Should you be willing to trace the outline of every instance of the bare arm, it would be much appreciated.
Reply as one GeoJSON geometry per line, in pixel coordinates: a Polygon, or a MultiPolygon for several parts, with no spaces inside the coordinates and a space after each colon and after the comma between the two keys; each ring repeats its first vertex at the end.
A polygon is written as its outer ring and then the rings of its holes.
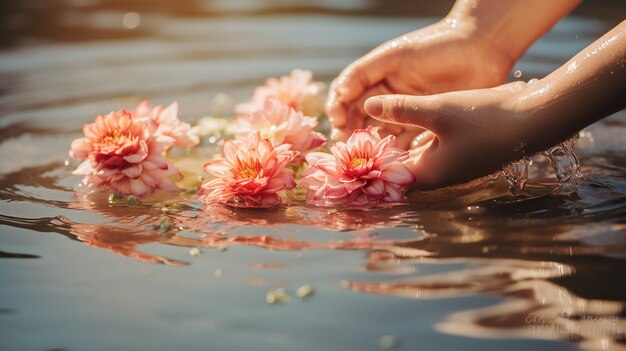
{"type": "Polygon", "coordinates": [[[558,69],[536,83],[519,92],[513,101],[519,111],[519,117],[527,127],[528,145],[533,151],[542,150],[572,135],[581,129],[608,115],[625,107],[626,101],[626,21],[624,21],[579,53],[558,69]]]}
{"type": "Polygon", "coordinates": [[[505,1],[499,0],[458,0],[446,18],[449,22],[456,21],[469,28],[472,34],[492,44],[499,51],[505,54],[514,61],[518,60],[532,44],[547,32],[556,23],[579,4],[582,0],[509,0],[505,1]]]}

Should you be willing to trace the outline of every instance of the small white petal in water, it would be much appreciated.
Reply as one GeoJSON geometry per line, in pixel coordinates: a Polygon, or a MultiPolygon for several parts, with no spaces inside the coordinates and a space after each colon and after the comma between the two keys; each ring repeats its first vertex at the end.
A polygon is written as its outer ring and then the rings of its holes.
{"type": "Polygon", "coordinates": [[[201,250],[195,247],[193,248],[191,248],[189,252],[192,257],[196,257],[202,254],[201,250]]]}
{"type": "Polygon", "coordinates": [[[390,349],[395,348],[399,346],[399,343],[397,339],[392,335],[384,335],[386,336],[382,336],[379,340],[379,346],[382,348],[386,349],[390,349]]]}
{"type": "Polygon", "coordinates": [[[290,302],[291,301],[291,297],[290,296],[283,288],[279,288],[268,292],[266,295],[266,302],[269,304],[285,304],[290,302]]]}
{"type": "Polygon", "coordinates": [[[315,293],[315,292],[312,286],[308,285],[304,285],[299,288],[298,289],[296,293],[301,299],[306,299],[312,297],[315,293]]]}

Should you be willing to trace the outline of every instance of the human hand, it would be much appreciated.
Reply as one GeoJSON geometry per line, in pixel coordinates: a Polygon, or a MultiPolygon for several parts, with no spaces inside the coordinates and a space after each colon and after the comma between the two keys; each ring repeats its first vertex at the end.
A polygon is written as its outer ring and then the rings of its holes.
{"type": "Polygon", "coordinates": [[[460,183],[495,172],[510,162],[523,158],[526,152],[533,152],[526,147],[532,132],[528,122],[526,110],[519,110],[517,94],[526,88],[527,84],[523,82],[513,82],[493,88],[462,91],[425,96],[391,95],[369,98],[364,105],[369,115],[381,121],[406,126],[420,127],[429,130],[421,135],[410,152],[411,156],[405,163],[416,176],[416,188],[423,190],[433,189],[460,183]]]}
{"type": "Polygon", "coordinates": [[[336,140],[344,140],[356,129],[371,125],[379,126],[381,134],[393,134],[397,136],[400,147],[407,148],[415,136],[423,130],[411,126],[389,125],[370,119],[363,107],[366,99],[374,95],[391,94],[426,95],[459,90],[490,87],[502,84],[506,79],[513,64],[514,60],[481,37],[474,35],[472,25],[460,19],[449,19],[440,22],[384,43],[346,68],[332,83],[327,104],[327,112],[333,127],[332,137],[336,140]]]}
{"type": "Polygon", "coordinates": [[[623,96],[626,86],[626,23],[625,20],[540,81],[533,79],[529,83],[515,82],[488,89],[466,90],[426,96],[386,95],[373,97],[364,102],[367,113],[378,120],[404,126],[422,127],[428,130],[415,145],[406,163],[416,176],[416,186],[420,189],[431,189],[459,183],[490,174],[509,163],[541,151],[572,136],[580,130],[602,118],[626,107],[623,96]]]}

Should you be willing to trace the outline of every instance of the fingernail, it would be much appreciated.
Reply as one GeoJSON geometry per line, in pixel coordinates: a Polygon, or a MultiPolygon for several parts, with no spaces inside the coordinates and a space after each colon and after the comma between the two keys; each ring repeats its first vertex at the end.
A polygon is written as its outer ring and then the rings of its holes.
{"type": "Polygon", "coordinates": [[[365,109],[368,114],[373,117],[378,117],[382,115],[383,111],[383,98],[377,97],[372,97],[368,99],[367,99],[364,106],[365,109]]]}

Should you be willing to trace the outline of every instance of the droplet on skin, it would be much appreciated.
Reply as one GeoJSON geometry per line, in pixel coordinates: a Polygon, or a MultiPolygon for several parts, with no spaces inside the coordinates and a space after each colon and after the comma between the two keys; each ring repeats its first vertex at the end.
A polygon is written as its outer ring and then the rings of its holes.
{"type": "Polygon", "coordinates": [[[454,28],[455,27],[457,27],[458,21],[457,19],[446,19],[445,22],[447,24],[454,28]]]}
{"type": "Polygon", "coordinates": [[[539,80],[536,78],[532,78],[534,79],[529,80],[527,84],[528,85],[532,85],[538,82],[539,80]]]}
{"type": "Polygon", "coordinates": [[[514,147],[514,151],[519,151],[523,150],[526,144],[525,142],[521,142],[519,143],[514,147]]]}
{"type": "Polygon", "coordinates": [[[515,78],[519,78],[523,75],[522,74],[521,70],[517,69],[519,70],[515,70],[513,74],[513,75],[515,78]]]}

